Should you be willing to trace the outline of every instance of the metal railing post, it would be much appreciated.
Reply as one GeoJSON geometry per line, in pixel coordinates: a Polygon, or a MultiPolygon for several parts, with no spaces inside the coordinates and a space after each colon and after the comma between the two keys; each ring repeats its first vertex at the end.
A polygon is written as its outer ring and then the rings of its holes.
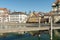
{"type": "Polygon", "coordinates": [[[40,15],[39,17],[39,28],[40,26],[40,15]]]}
{"type": "Polygon", "coordinates": [[[53,25],[52,20],[52,15],[51,17],[51,40],[53,39],[52,34],[53,36],[53,27],[52,29],[53,25]]]}

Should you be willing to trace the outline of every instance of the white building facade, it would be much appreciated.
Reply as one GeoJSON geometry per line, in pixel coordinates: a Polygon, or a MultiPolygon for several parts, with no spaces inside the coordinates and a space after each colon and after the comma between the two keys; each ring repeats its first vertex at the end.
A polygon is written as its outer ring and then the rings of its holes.
{"type": "Polygon", "coordinates": [[[22,23],[26,23],[27,19],[27,16],[25,12],[14,12],[10,13],[8,9],[4,8],[0,8],[0,23],[9,22],[13,22],[22,23]]]}
{"type": "Polygon", "coordinates": [[[22,23],[26,23],[27,19],[27,15],[24,13],[19,12],[15,12],[9,15],[9,22],[13,22],[22,23]]]}
{"type": "Polygon", "coordinates": [[[0,22],[8,22],[8,16],[9,10],[5,8],[0,8],[0,22]]]}

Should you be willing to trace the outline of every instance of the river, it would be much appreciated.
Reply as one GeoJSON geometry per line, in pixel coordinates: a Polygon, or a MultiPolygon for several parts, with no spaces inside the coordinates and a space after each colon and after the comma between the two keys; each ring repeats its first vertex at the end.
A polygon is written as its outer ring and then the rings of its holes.
{"type": "Polygon", "coordinates": [[[39,36],[34,36],[30,35],[32,34],[26,33],[22,35],[10,34],[4,37],[0,37],[0,40],[50,40],[50,38],[48,34],[41,34],[39,38],[39,36]]]}

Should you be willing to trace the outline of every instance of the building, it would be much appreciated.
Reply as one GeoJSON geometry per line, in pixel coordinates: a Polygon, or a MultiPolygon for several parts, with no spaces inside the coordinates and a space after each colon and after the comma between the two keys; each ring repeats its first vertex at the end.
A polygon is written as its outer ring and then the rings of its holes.
{"type": "Polygon", "coordinates": [[[40,22],[45,24],[49,24],[51,22],[50,19],[51,21],[51,16],[52,14],[50,12],[46,13],[41,12],[39,13],[41,16],[41,21],[40,22]]]}
{"type": "Polygon", "coordinates": [[[35,12],[31,12],[29,15],[29,19],[28,17],[27,23],[38,23],[40,21],[39,18],[41,19],[41,15],[40,14],[35,12]]]}
{"type": "Polygon", "coordinates": [[[10,13],[9,16],[9,22],[13,22],[22,23],[26,23],[27,17],[27,15],[23,12],[12,12],[14,13],[10,13]]]}
{"type": "Polygon", "coordinates": [[[52,10],[54,14],[54,23],[58,23],[56,22],[60,21],[60,0],[56,0],[52,5],[52,10]]]}
{"type": "Polygon", "coordinates": [[[0,8],[0,22],[8,22],[8,18],[7,17],[9,13],[9,10],[6,8],[0,8]]]}
{"type": "Polygon", "coordinates": [[[48,13],[44,13],[44,16],[42,18],[42,23],[43,21],[46,25],[46,23],[50,23],[50,14],[48,13]]]}
{"type": "Polygon", "coordinates": [[[43,23],[45,24],[46,23],[50,23],[50,13],[46,13],[40,12],[31,12],[29,15],[29,17],[27,21],[27,23],[40,23],[38,22],[43,23]]]}
{"type": "Polygon", "coordinates": [[[8,22],[15,22],[22,23],[26,23],[27,19],[27,14],[23,12],[12,12],[11,14],[7,8],[0,8],[0,21],[1,23],[8,22]]]}
{"type": "Polygon", "coordinates": [[[8,13],[9,10],[6,8],[0,8],[0,15],[4,15],[8,13]]]}

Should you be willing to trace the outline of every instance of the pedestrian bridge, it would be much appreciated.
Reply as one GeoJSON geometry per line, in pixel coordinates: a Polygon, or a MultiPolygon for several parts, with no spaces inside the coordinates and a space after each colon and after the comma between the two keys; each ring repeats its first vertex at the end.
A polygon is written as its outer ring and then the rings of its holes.
{"type": "MultiPolygon", "coordinates": [[[[0,33],[4,33],[15,32],[21,32],[28,31],[32,31],[45,30],[49,30],[51,26],[49,25],[51,24],[44,24],[32,23],[0,23],[0,33]]],[[[58,24],[53,24],[53,28],[51,29],[60,29],[60,25],[58,24]]]]}

